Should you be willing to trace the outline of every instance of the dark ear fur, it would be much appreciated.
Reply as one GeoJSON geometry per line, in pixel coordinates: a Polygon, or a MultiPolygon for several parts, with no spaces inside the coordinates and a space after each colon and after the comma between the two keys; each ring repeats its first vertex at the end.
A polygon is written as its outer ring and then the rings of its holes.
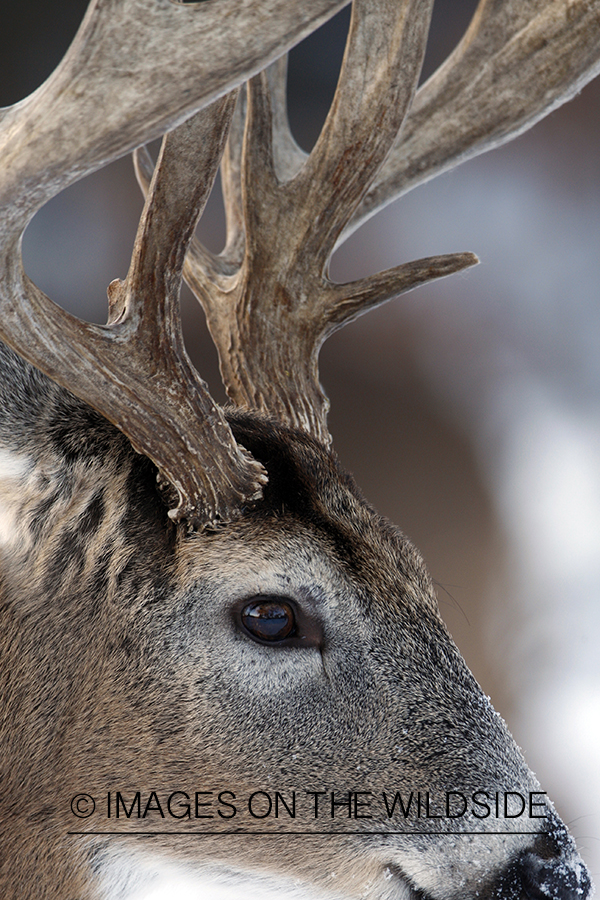
{"type": "Polygon", "coordinates": [[[303,431],[286,427],[267,417],[230,408],[227,412],[227,418],[237,441],[265,466],[269,477],[268,483],[263,492],[263,506],[272,512],[286,511],[302,518],[317,515],[320,504],[315,503],[316,497],[331,484],[332,478],[359,499],[363,499],[351,476],[342,469],[334,453],[325,449],[322,444],[303,431]]]}
{"type": "MultiPolygon", "coordinates": [[[[45,518],[57,494],[58,485],[63,496],[78,484],[80,489],[86,470],[93,481],[99,478],[99,469],[129,473],[127,489],[121,500],[146,518],[146,530],[150,520],[162,519],[166,528],[173,528],[166,512],[174,499],[168,486],[158,487],[156,468],[147,458],[134,452],[128,439],[101,415],[68,391],[60,387],[0,341],[0,447],[15,455],[11,461],[26,464],[29,474],[51,472],[55,485],[51,497],[41,483],[41,490],[30,516],[31,525],[35,530],[45,518]]],[[[227,413],[236,439],[266,466],[269,476],[263,500],[253,506],[251,514],[272,516],[286,513],[314,520],[322,517],[315,499],[315,488],[329,483],[332,474],[359,496],[350,478],[343,473],[334,457],[307,435],[282,426],[264,417],[231,409],[227,413]]],[[[5,488],[19,496],[23,483],[14,479],[6,482],[5,488]]],[[[95,515],[91,508],[81,526],[95,515]]]]}
{"type": "Polygon", "coordinates": [[[50,450],[70,463],[85,459],[100,459],[110,452],[128,453],[128,440],[103,417],[68,391],[61,388],[0,341],[0,445],[17,452],[25,452],[33,458],[50,450]]]}

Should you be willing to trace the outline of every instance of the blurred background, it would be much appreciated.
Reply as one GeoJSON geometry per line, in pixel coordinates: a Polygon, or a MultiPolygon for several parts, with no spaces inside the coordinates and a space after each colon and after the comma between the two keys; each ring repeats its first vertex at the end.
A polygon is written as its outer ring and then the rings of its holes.
{"type": "MultiPolygon", "coordinates": [[[[600,82],[592,82],[580,95],[521,138],[417,189],[370,221],[337,252],[332,265],[333,280],[348,281],[413,258],[470,249],[481,257],[480,267],[407,294],[334,334],[321,353],[321,378],[332,404],[330,423],[337,452],[372,503],[404,530],[422,551],[437,584],[441,611],[468,664],[507,722],[528,761],[569,825],[598,884],[600,875],[600,455],[600,82]]],[[[24,257],[28,273],[52,299],[86,319],[105,322],[107,283],[125,275],[142,203],[129,158],[69,188],[40,211],[25,234],[24,257]]],[[[0,2],[0,105],[12,104],[37,88],[64,54],[85,11],[86,0],[0,2]]],[[[289,79],[290,120],[297,139],[308,150],[316,138],[335,87],[348,21],[347,10],[292,52],[289,79]]],[[[437,0],[423,77],[435,69],[461,38],[477,3],[472,0],[437,0]]],[[[188,350],[216,398],[224,399],[215,356],[197,302],[186,292],[182,301],[188,350]]],[[[215,251],[223,246],[223,217],[217,189],[199,229],[202,239],[215,251]]]]}

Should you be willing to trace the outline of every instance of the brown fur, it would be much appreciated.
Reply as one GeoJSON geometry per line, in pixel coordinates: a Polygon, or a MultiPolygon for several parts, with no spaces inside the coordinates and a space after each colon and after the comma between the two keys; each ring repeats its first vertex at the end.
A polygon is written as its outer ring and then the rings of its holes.
{"type": "MultiPolygon", "coordinates": [[[[190,863],[195,869],[292,879],[334,896],[384,898],[521,898],[534,861],[558,858],[573,872],[578,860],[566,831],[549,805],[539,838],[523,833],[532,821],[512,820],[513,835],[486,835],[498,822],[456,820],[454,830],[477,829],[481,835],[443,838],[437,819],[419,820],[420,835],[258,836],[218,834],[232,825],[216,816],[208,825],[217,834],[193,837],[198,820],[177,822],[177,837],[69,836],[70,831],[106,830],[107,818],[75,819],[70,810],[71,797],[85,791],[102,803],[108,791],[164,797],[175,790],[232,791],[239,799],[255,792],[351,791],[540,790],[503,724],[468,671],[439,616],[431,581],[418,553],[401,533],[370,508],[332,454],[310,437],[253,414],[229,413],[236,439],[266,466],[270,478],[263,500],[247,508],[239,522],[213,532],[189,533],[170,522],[153,466],[101,417],[4,350],[2,445],[30,466],[16,483],[11,501],[16,531],[1,556],[2,661],[0,671],[3,714],[0,750],[2,827],[0,890],[2,898],[81,900],[124,895],[151,858],[190,863]],[[257,644],[240,629],[234,613],[244,599],[263,592],[289,596],[315,628],[316,642],[279,647],[257,644]],[[123,893],[107,886],[112,876],[123,893]]],[[[347,817],[259,822],[270,831],[350,829],[347,817]]],[[[110,822],[119,831],[166,829],[174,824],[154,816],[110,822]]],[[[378,817],[350,821],[353,831],[385,831],[391,824],[378,817]]],[[[561,881],[552,898],[572,898],[561,881]]]]}

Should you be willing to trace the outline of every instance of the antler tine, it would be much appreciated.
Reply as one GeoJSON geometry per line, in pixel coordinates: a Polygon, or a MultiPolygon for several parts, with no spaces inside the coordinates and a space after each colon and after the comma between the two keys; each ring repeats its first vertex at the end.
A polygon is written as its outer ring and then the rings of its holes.
{"type": "MultiPolygon", "coordinates": [[[[240,90],[229,136],[221,164],[221,182],[226,221],[226,243],[221,257],[229,269],[230,274],[240,269],[244,255],[245,232],[241,191],[241,165],[242,149],[245,127],[247,100],[245,84],[240,90]]],[[[190,266],[193,261],[189,258],[190,266]]]]}
{"type": "Polygon", "coordinates": [[[449,275],[478,264],[480,259],[472,252],[458,253],[434,256],[415,260],[348,284],[331,284],[328,291],[332,301],[328,306],[327,325],[323,333],[323,341],[334,332],[363,314],[395,297],[425,283],[449,275]]]}
{"type": "MultiPolygon", "coordinates": [[[[192,260],[194,266],[201,270],[212,281],[218,281],[225,273],[219,257],[206,248],[194,235],[189,244],[185,263],[186,267],[192,260]]],[[[148,195],[155,168],[154,163],[146,147],[142,145],[133,152],[134,171],[139,185],[144,196],[148,195]]]]}
{"type": "MultiPolygon", "coordinates": [[[[215,308],[219,317],[233,283],[232,276],[239,275],[245,252],[245,223],[242,184],[242,157],[247,114],[247,95],[245,86],[240,91],[221,165],[221,179],[227,231],[225,249],[216,257],[194,237],[185,260],[184,278],[203,306],[207,315],[214,321],[215,316],[210,309],[215,308]]],[[[274,138],[275,164],[280,180],[288,180],[301,168],[308,156],[296,143],[288,124],[286,94],[287,58],[286,54],[265,70],[261,77],[267,77],[274,116],[266,129],[266,140],[271,142],[271,122],[274,138]]],[[[147,193],[153,166],[148,153],[143,148],[134,153],[134,164],[142,192],[147,193]]]]}
{"type": "Polygon", "coordinates": [[[561,0],[482,0],[462,41],[448,59],[419,91],[404,125],[401,136],[340,239],[344,239],[377,211],[415,186],[464,161],[499,145],[527,129],[552,110],[569,99],[600,71],[600,0],[565,5],[561,0]]]}
{"type": "MultiPolygon", "coordinates": [[[[244,255],[245,232],[242,193],[242,153],[247,111],[246,91],[241,89],[221,164],[221,180],[226,218],[227,235],[225,248],[218,256],[212,253],[194,237],[191,242],[185,262],[185,277],[192,290],[203,297],[203,303],[210,303],[210,297],[207,293],[207,284],[216,284],[226,290],[229,285],[228,278],[240,269],[244,255]]],[[[286,83],[288,58],[286,53],[266,69],[270,91],[273,119],[275,163],[278,176],[281,181],[291,180],[303,166],[308,156],[299,146],[292,135],[287,118],[286,83]]],[[[134,150],[134,163],[137,179],[144,196],[148,191],[154,166],[146,148],[142,147],[134,150]]]]}
{"type": "MultiPolygon", "coordinates": [[[[227,234],[226,245],[222,253],[212,260],[213,272],[229,276],[241,267],[244,255],[245,234],[242,189],[242,157],[247,107],[246,90],[241,89],[221,165],[221,180],[226,218],[227,234]]],[[[287,118],[286,85],[287,70],[287,53],[265,70],[270,88],[273,119],[275,166],[280,181],[290,180],[303,165],[308,155],[298,145],[292,135],[287,118]]],[[[194,241],[186,260],[186,272],[193,281],[195,267],[201,268],[207,277],[212,277],[206,262],[207,249],[194,241]]],[[[212,280],[218,280],[218,275],[213,274],[212,280]]]]}
{"type": "Polygon", "coordinates": [[[263,468],[237,445],[223,416],[186,356],[180,331],[178,296],[186,247],[211,188],[219,163],[235,101],[233,94],[218,101],[165,137],[138,231],[129,272],[124,282],[113,282],[109,290],[110,312],[108,325],[103,328],[83,323],[58,308],[27,279],[11,251],[5,259],[11,289],[0,328],[3,337],[18,351],[58,382],[92,405],[130,438],[134,447],[152,459],[162,475],[177,492],[179,504],[169,515],[197,527],[232,520],[246,502],[257,498],[266,479],[263,468]]]}
{"type": "Polygon", "coordinates": [[[337,88],[326,122],[306,164],[288,189],[309,208],[313,219],[318,217],[318,229],[311,229],[307,251],[325,266],[338,236],[384,161],[397,135],[415,92],[425,50],[433,0],[406,0],[400,4],[394,0],[375,3],[355,0],[345,52],[337,88]]]}

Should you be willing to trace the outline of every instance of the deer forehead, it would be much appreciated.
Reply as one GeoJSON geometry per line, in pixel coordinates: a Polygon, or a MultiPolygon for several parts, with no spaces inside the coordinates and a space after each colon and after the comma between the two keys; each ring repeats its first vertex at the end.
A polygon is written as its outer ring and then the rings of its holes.
{"type": "Polygon", "coordinates": [[[271,595],[291,598],[325,623],[343,622],[359,631],[374,618],[408,624],[425,608],[437,614],[437,605],[431,591],[425,590],[412,565],[413,550],[401,536],[380,534],[375,527],[373,535],[366,534],[351,541],[334,522],[327,523],[327,528],[290,517],[287,521],[273,520],[270,526],[256,529],[252,521],[230,526],[226,533],[207,536],[194,535],[184,543],[178,558],[177,577],[188,598],[203,596],[214,611],[258,595],[271,595]]]}
{"type": "Polygon", "coordinates": [[[429,574],[418,551],[398,529],[380,516],[365,502],[350,476],[342,470],[335,456],[318,442],[293,429],[277,428],[255,415],[231,421],[236,436],[266,468],[269,478],[263,499],[238,522],[215,534],[193,535],[180,546],[179,567],[183,582],[190,583],[196,572],[199,578],[214,580],[217,591],[222,584],[229,592],[236,584],[249,593],[277,593],[296,590],[316,592],[324,610],[352,611],[349,597],[363,598],[362,606],[375,602],[382,614],[389,615],[401,608],[416,614],[425,606],[437,614],[437,603],[429,574]]]}

